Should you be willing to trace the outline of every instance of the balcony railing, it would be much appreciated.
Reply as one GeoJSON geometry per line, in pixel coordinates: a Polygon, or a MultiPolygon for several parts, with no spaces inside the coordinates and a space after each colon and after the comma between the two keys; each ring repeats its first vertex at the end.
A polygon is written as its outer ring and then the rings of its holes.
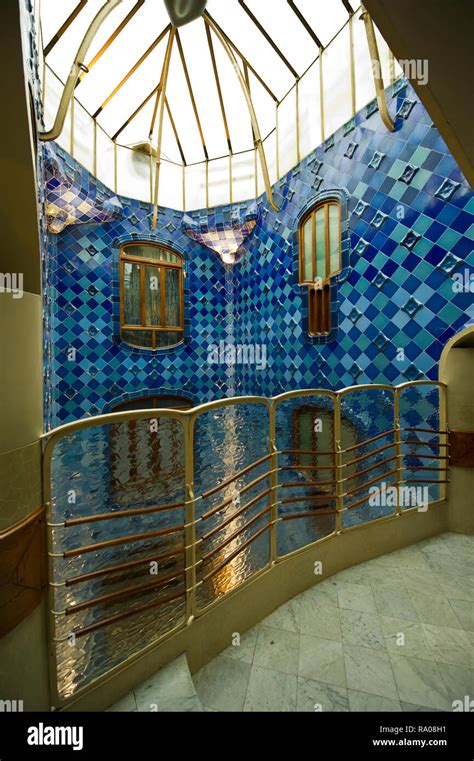
{"type": "Polygon", "coordinates": [[[185,411],[157,409],[112,413],[64,425],[45,435],[44,484],[48,528],[50,633],[53,700],[58,705],[81,692],[131,656],[179,631],[236,589],[280,563],[320,541],[370,523],[391,520],[411,510],[424,510],[445,498],[449,467],[449,448],[446,423],[446,387],[440,382],[414,381],[394,387],[380,384],[349,387],[337,392],[319,389],[288,392],[271,399],[255,396],[214,401],[185,411]]]}

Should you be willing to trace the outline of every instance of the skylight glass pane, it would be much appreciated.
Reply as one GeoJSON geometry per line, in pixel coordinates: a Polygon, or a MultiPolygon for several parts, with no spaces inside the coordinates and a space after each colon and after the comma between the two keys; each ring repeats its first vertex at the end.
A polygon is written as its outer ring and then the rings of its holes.
{"type": "Polygon", "coordinates": [[[263,139],[275,128],[275,115],[276,103],[255,76],[249,70],[249,80],[250,92],[262,138],[263,139]]]}
{"type": "Polygon", "coordinates": [[[185,57],[206,143],[211,157],[218,157],[228,154],[228,149],[211,59],[204,24],[201,20],[181,28],[180,33],[185,57]]]}
{"type": "MultiPolygon", "coordinates": [[[[183,167],[170,163],[166,161],[162,161],[160,171],[159,198],[159,206],[163,206],[174,209],[183,210],[183,167]]],[[[160,216],[158,219],[158,230],[160,223],[160,216]]]]}
{"type": "Polygon", "coordinates": [[[101,128],[97,126],[97,178],[104,183],[109,189],[114,190],[114,147],[112,141],[101,128]]]}
{"type": "Polygon", "coordinates": [[[255,154],[253,150],[243,154],[232,157],[232,198],[234,202],[242,201],[255,198],[256,194],[255,183],[255,154]]]}
{"type": "Polygon", "coordinates": [[[250,149],[253,145],[251,122],[249,111],[241,84],[227,54],[218,38],[211,32],[224,104],[230,135],[233,153],[250,149]]]}
{"type": "Polygon", "coordinates": [[[117,192],[122,195],[149,202],[150,198],[150,170],[149,157],[125,147],[117,146],[117,192]]]}
{"type": "MultiPolygon", "coordinates": [[[[65,79],[69,72],[79,46],[85,34],[93,19],[104,3],[104,0],[89,0],[53,48],[47,57],[47,62],[58,75],[61,79],[65,79]]],[[[54,6],[60,5],[56,0],[54,6]]],[[[58,24],[56,31],[60,28],[61,24],[58,24]]],[[[111,11],[111,15],[116,11],[111,11]]]]}
{"type": "Polygon", "coordinates": [[[230,199],[230,174],[229,159],[227,157],[215,160],[209,162],[209,206],[213,207],[224,203],[228,203],[230,199]]]}
{"type": "Polygon", "coordinates": [[[319,58],[303,76],[299,82],[299,115],[300,149],[301,157],[305,157],[317,147],[322,142],[321,128],[320,85],[319,58]]]}
{"type": "Polygon", "coordinates": [[[288,4],[287,0],[271,0],[271,4],[266,0],[246,0],[246,4],[296,71],[301,75],[315,59],[319,51],[318,47],[288,4]]]}
{"type": "Polygon", "coordinates": [[[295,3],[314,31],[325,47],[342,27],[349,17],[348,13],[340,0],[296,0],[295,3]]]}
{"type": "Polygon", "coordinates": [[[202,209],[206,207],[206,168],[205,163],[185,167],[186,187],[186,210],[202,209]]]}
{"type": "Polygon", "coordinates": [[[81,165],[92,172],[93,168],[94,142],[94,122],[91,116],[82,108],[80,104],[76,102],[74,108],[74,156],[81,165]]]}
{"type": "Polygon", "coordinates": [[[228,36],[268,85],[278,98],[282,98],[295,81],[293,76],[242,8],[237,3],[230,0],[209,0],[207,6],[208,11],[224,30],[228,36]]]}
{"type": "Polygon", "coordinates": [[[325,137],[328,137],[352,117],[351,85],[350,64],[349,30],[347,25],[322,53],[323,69],[324,115],[325,137]]]}
{"type": "Polygon", "coordinates": [[[290,169],[296,165],[297,161],[296,128],[296,88],[293,88],[280,104],[278,110],[278,140],[279,154],[280,176],[286,174],[290,169]]]}
{"type": "Polygon", "coordinates": [[[40,7],[40,14],[43,43],[45,48],[73,11],[79,4],[79,0],[63,0],[59,4],[57,0],[41,0],[40,7]]]}
{"type": "MultiPolygon", "coordinates": [[[[276,130],[273,130],[264,141],[264,147],[267,165],[271,184],[274,185],[277,181],[279,179],[277,175],[277,153],[276,130]]],[[[257,175],[258,181],[258,191],[259,195],[265,190],[264,186],[263,177],[261,171],[261,163],[259,158],[257,163],[258,167],[258,171],[257,175]]]]}
{"type": "Polygon", "coordinates": [[[167,88],[167,97],[187,164],[201,161],[205,158],[204,151],[195,116],[177,44],[175,40],[170,65],[167,88]]]}

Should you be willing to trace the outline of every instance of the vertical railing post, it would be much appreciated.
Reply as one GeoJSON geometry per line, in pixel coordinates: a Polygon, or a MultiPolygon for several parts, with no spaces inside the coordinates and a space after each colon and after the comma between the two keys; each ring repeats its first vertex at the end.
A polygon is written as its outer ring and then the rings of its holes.
{"type": "MultiPolygon", "coordinates": [[[[444,479],[439,479],[447,481],[449,480],[450,455],[449,452],[449,426],[447,402],[447,386],[443,383],[438,383],[439,403],[439,430],[444,432],[443,441],[441,441],[442,434],[439,434],[440,442],[446,444],[447,446],[438,448],[438,453],[440,456],[444,450],[444,456],[448,457],[448,459],[444,460],[445,464],[444,479]]],[[[440,499],[446,500],[448,493],[448,484],[446,483],[440,485],[440,499]]],[[[439,460],[440,464],[443,460],[439,460]]]]}
{"type": "Polygon", "coordinates": [[[400,424],[400,389],[396,388],[394,390],[394,435],[396,459],[396,492],[397,496],[396,505],[396,515],[401,516],[400,493],[400,488],[403,478],[403,461],[402,446],[400,424]]]}
{"type": "Polygon", "coordinates": [[[336,534],[342,533],[342,516],[344,499],[343,484],[343,467],[341,441],[342,437],[341,420],[341,400],[338,394],[334,400],[334,433],[333,437],[335,454],[334,453],[335,463],[336,497],[336,534]]]}
{"type": "Polygon", "coordinates": [[[271,456],[270,463],[271,474],[270,475],[270,519],[271,523],[270,534],[270,564],[274,564],[278,558],[277,536],[278,514],[278,451],[276,445],[276,411],[274,402],[270,401],[268,406],[269,418],[269,452],[271,456]]]}
{"type": "Polygon", "coordinates": [[[184,430],[184,466],[185,494],[185,559],[186,571],[185,575],[186,581],[186,619],[188,624],[192,623],[195,613],[196,579],[196,533],[195,510],[194,477],[194,430],[195,418],[192,414],[185,417],[183,422],[184,430]]]}

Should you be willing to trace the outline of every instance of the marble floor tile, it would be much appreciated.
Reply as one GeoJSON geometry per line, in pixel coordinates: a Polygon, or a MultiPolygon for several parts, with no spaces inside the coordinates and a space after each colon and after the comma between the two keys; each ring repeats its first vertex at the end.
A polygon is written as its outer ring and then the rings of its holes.
{"type": "Polygon", "coordinates": [[[414,621],[418,621],[418,616],[412,601],[406,589],[394,590],[374,589],[374,596],[377,611],[381,614],[391,617],[405,620],[414,621]]]}
{"type": "Polygon", "coordinates": [[[374,614],[350,610],[341,610],[341,621],[342,639],[344,644],[355,645],[382,650],[386,649],[384,637],[378,616],[374,614]]]}
{"type": "Polygon", "coordinates": [[[404,589],[404,582],[401,570],[397,567],[373,567],[368,566],[367,573],[368,580],[373,589],[390,589],[395,590],[404,589]]]}
{"type": "Polygon", "coordinates": [[[402,585],[408,589],[425,592],[432,592],[439,595],[442,591],[437,576],[430,570],[426,570],[422,571],[403,568],[401,569],[402,577],[402,585]]]}
{"type": "Polygon", "coordinates": [[[344,647],[347,684],[349,689],[360,691],[397,700],[398,696],[393,677],[390,660],[387,653],[371,649],[348,645],[344,647]]]}
{"type": "Polygon", "coordinates": [[[367,569],[365,564],[359,564],[357,565],[340,571],[336,574],[338,582],[346,582],[354,584],[368,584],[367,569]]]}
{"type": "Polygon", "coordinates": [[[432,707],[424,706],[408,703],[401,701],[402,711],[407,712],[431,712],[436,713],[441,711],[441,709],[437,709],[432,707]]]}
{"type": "Polygon", "coordinates": [[[396,559],[391,553],[386,555],[382,555],[376,558],[371,559],[365,563],[367,569],[372,568],[386,568],[388,567],[397,568],[398,564],[396,559]]]}
{"type": "Polygon", "coordinates": [[[450,705],[450,709],[453,709],[452,701],[456,700],[460,700],[464,702],[466,695],[471,701],[474,697],[474,669],[466,668],[462,666],[440,662],[438,666],[449,697],[450,705]]]}
{"type": "Polygon", "coordinates": [[[396,654],[391,654],[392,666],[400,700],[407,703],[412,703],[448,711],[450,706],[447,692],[442,679],[437,662],[396,654]]]}
{"type": "Polygon", "coordinates": [[[436,660],[448,663],[474,668],[474,656],[472,645],[464,631],[425,623],[423,626],[428,640],[436,660]]]}
{"type": "Polygon", "coordinates": [[[299,666],[298,673],[301,677],[341,687],[346,687],[346,681],[343,652],[343,648],[341,643],[309,636],[301,634],[300,639],[299,666]]]}
{"type": "Polygon", "coordinates": [[[474,575],[452,575],[445,573],[440,573],[435,575],[440,588],[450,600],[462,600],[474,602],[474,575]]]}
{"type": "Polygon", "coordinates": [[[345,609],[358,610],[364,612],[376,612],[372,588],[368,585],[362,585],[345,582],[338,582],[338,595],[339,607],[345,609]]]}
{"type": "Polygon", "coordinates": [[[424,555],[431,570],[437,574],[457,575],[462,576],[468,575],[470,576],[474,575],[474,559],[468,556],[460,556],[459,553],[452,555],[430,552],[426,552],[424,555]]]}
{"type": "Polygon", "coordinates": [[[388,652],[430,660],[434,660],[434,656],[421,623],[399,619],[387,616],[380,616],[382,626],[385,638],[386,645],[388,652]]]}
{"type": "Polygon", "coordinates": [[[300,639],[297,633],[265,626],[260,626],[255,649],[253,663],[258,666],[286,673],[293,674],[298,674],[298,658],[300,639]]]}
{"type": "Polygon", "coordinates": [[[322,581],[307,589],[299,596],[301,600],[309,599],[327,605],[333,606],[337,608],[338,604],[337,583],[334,579],[337,577],[335,575],[329,579],[322,581]]]}
{"type": "Polygon", "coordinates": [[[454,628],[462,628],[461,624],[455,613],[453,608],[447,598],[443,595],[436,595],[432,593],[412,590],[408,590],[418,617],[421,622],[426,623],[454,628]]]}
{"type": "Polygon", "coordinates": [[[410,547],[403,548],[391,554],[390,557],[395,559],[398,567],[413,570],[430,570],[424,553],[416,546],[408,546],[410,547]]]}
{"type": "Polygon", "coordinates": [[[196,689],[190,674],[185,654],[184,654],[164,667],[134,690],[137,708],[138,712],[198,712],[203,710],[202,706],[196,693],[196,689]]]}
{"type": "Polygon", "coordinates": [[[243,708],[244,712],[294,712],[296,708],[297,680],[296,676],[268,669],[253,665],[251,669],[247,692],[243,708]]]}
{"type": "Polygon", "coordinates": [[[472,552],[474,553],[474,535],[471,535],[455,533],[441,533],[440,538],[448,544],[454,550],[453,554],[455,554],[457,550],[472,552]]]}
{"type": "Polygon", "coordinates": [[[330,640],[341,641],[340,610],[333,606],[322,604],[306,597],[301,600],[301,633],[330,640]]]}
{"type": "Polygon", "coordinates": [[[242,711],[246,694],[251,667],[249,664],[219,656],[205,666],[199,679],[196,683],[196,691],[203,705],[207,708],[213,708],[223,711],[242,711]]]}
{"type": "Polygon", "coordinates": [[[300,622],[300,613],[301,603],[299,595],[278,608],[268,616],[261,621],[262,625],[270,627],[284,629],[293,632],[299,632],[300,622]]]}
{"type": "Polygon", "coordinates": [[[302,712],[345,712],[349,711],[349,705],[347,691],[345,688],[335,686],[313,680],[298,677],[297,690],[297,711],[302,712]]]}
{"type": "Polygon", "coordinates": [[[233,644],[226,648],[221,654],[222,657],[229,658],[251,664],[253,661],[254,654],[259,628],[258,624],[240,637],[240,644],[233,644]]]}
{"type": "Polygon", "coordinates": [[[450,604],[454,611],[464,630],[474,631],[474,604],[472,601],[456,600],[450,600],[450,604]]]}
{"type": "Polygon", "coordinates": [[[348,691],[350,710],[352,712],[400,712],[402,709],[399,700],[383,697],[349,689],[348,691]]]}

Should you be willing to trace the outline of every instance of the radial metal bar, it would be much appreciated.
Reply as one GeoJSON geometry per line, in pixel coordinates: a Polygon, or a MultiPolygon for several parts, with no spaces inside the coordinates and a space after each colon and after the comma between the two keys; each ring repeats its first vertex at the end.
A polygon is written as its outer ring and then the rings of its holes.
{"type": "Polygon", "coordinates": [[[158,90],[161,84],[157,84],[149,94],[134,111],[126,120],[114,134],[111,140],[115,141],[116,139],[126,127],[149,101],[158,90]]]}
{"type": "Polygon", "coordinates": [[[85,6],[89,0],[80,0],[80,1],[56,33],[51,39],[42,52],[45,58],[51,51],[64,34],[80,12],[85,6]]]}
{"type": "Polygon", "coordinates": [[[86,64],[84,69],[80,74],[76,86],[77,87],[84,78],[90,71],[108,49],[121,32],[142,6],[146,0],[137,0],[137,2],[122,21],[117,27],[93,58],[86,64]]]}
{"type": "Polygon", "coordinates": [[[383,79],[379,52],[373,23],[370,16],[362,5],[363,13],[362,11],[361,18],[364,22],[370,55],[378,107],[383,122],[387,129],[391,132],[395,131],[394,123],[390,115],[385,95],[383,79]]]}
{"type": "Polygon", "coordinates": [[[162,31],[149,47],[136,62],[125,76],[106,98],[92,116],[96,118],[128,80],[135,72],[162,40],[170,30],[171,26],[169,23],[162,31]]]}
{"type": "Polygon", "coordinates": [[[208,161],[209,157],[205,141],[202,127],[195,99],[187,65],[181,40],[178,30],[175,33],[178,50],[180,56],[184,74],[192,106],[196,121],[198,132],[199,132],[206,161],[208,161]]]}
{"type": "Polygon", "coordinates": [[[220,81],[211,33],[209,25],[204,21],[209,51],[211,59],[215,81],[219,100],[228,149],[231,156],[233,154],[227,118],[220,81]]]}
{"type": "Polygon", "coordinates": [[[317,46],[321,49],[324,47],[321,41],[316,34],[313,29],[299,9],[295,4],[294,0],[287,0],[288,4],[308,33],[317,46]]]}
{"type": "Polygon", "coordinates": [[[167,81],[172,50],[175,33],[175,28],[172,26],[170,30],[168,40],[160,83],[161,91],[161,97],[158,121],[157,156],[155,163],[154,207],[152,221],[152,229],[156,228],[158,213],[158,199],[161,161],[161,151],[163,131],[163,125],[164,109],[166,94],[167,81]]]}
{"type": "Polygon", "coordinates": [[[205,11],[204,16],[205,21],[213,30],[223,46],[233,66],[243,91],[247,104],[252,124],[255,134],[255,145],[259,154],[268,202],[273,210],[278,211],[279,208],[274,201],[267,164],[259,127],[258,122],[250,94],[246,85],[245,79],[240,68],[233,52],[226,38],[215,24],[212,18],[205,11]]]}
{"type": "Polygon", "coordinates": [[[266,30],[245,3],[244,0],[238,0],[239,4],[249,17],[262,35],[270,45],[289,70],[296,79],[299,77],[298,73],[291,64],[266,30]]]}
{"type": "Polygon", "coordinates": [[[110,12],[120,4],[123,0],[108,0],[100,9],[89,26],[79,46],[68,76],[61,98],[53,126],[50,130],[39,132],[39,138],[43,141],[50,141],[54,140],[61,134],[63,127],[68,107],[72,97],[77,80],[84,65],[84,58],[98,30],[110,12]]]}
{"type": "Polygon", "coordinates": [[[207,10],[204,15],[213,22],[214,26],[213,28],[218,29],[220,33],[242,61],[243,64],[246,64],[249,69],[274,101],[276,103],[278,103],[278,99],[268,85],[246,58],[239,49],[223,30],[207,10]]]}

